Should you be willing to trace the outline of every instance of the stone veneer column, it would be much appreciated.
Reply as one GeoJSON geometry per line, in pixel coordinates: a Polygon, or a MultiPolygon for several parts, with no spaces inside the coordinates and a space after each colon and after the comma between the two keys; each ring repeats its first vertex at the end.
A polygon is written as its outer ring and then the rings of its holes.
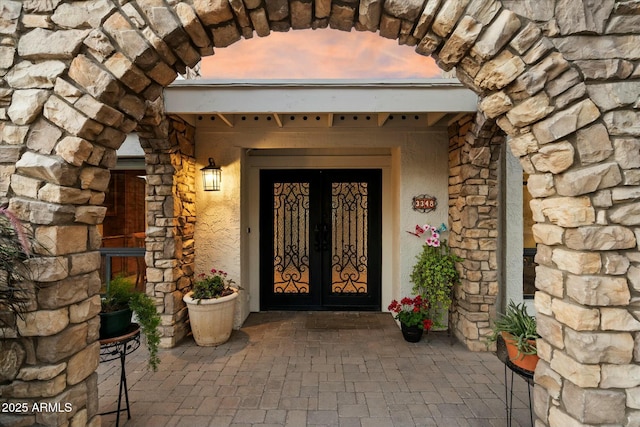
{"type": "MultiPolygon", "coordinates": [[[[640,52],[626,43],[639,43],[637,16],[640,12],[637,5],[625,4],[614,10],[614,2],[605,2],[591,8],[578,1],[563,1],[550,10],[561,11],[555,23],[564,36],[582,32],[611,33],[608,37],[573,36],[561,38],[555,43],[543,36],[540,27],[503,10],[487,28],[476,16],[459,16],[457,25],[447,26],[450,36],[434,28],[435,34],[426,36],[418,46],[436,54],[440,65],[446,69],[456,63],[458,78],[484,95],[480,105],[481,114],[496,120],[500,127],[511,136],[510,147],[529,175],[528,188],[534,198],[531,205],[536,224],[533,231],[538,244],[536,294],[540,363],[536,372],[535,410],[540,426],[636,425],[640,422],[638,350],[640,323],[635,301],[639,290],[636,265],[640,260],[637,241],[638,167],[636,150],[638,145],[640,115],[636,111],[640,82],[584,84],[582,77],[592,75],[594,80],[630,77],[633,67],[627,62],[608,58],[638,58],[640,52]],[[448,38],[443,45],[437,36],[448,38]],[[634,31],[634,36],[618,35],[634,31]],[[505,44],[510,49],[500,51],[505,44]]],[[[460,2],[447,2],[443,7],[453,12],[460,2]]]]}
{"type": "MultiPolygon", "coordinates": [[[[640,40],[637,1],[529,0],[399,0],[348,2],[256,2],[139,0],[135,1],[93,0],[82,2],[0,0],[0,72],[1,153],[18,162],[0,161],[0,175],[11,175],[11,188],[0,179],[0,199],[31,226],[50,252],[40,257],[38,304],[18,340],[26,348],[21,377],[2,387],[4,396],[34,399],[78,399],[74,413],[25,417],[52,425],[81,424],[98,425],[95,375],[89,372],[97,363],[96,328],[97,226],[105,213],[100,208],[109,171],[124,135],[133,130],[166,84],[218,47],[225,47],[241,39],[296,28],[364,29],[415,47],[418,54],[435,56],[441,69],[456,69],[458,79],[481,96],[480,112],[493,120],[511,137],[510,147],[528,173],[536,238],[539,243],[536,305],[538,309],[540,362],[537,373],[535,407],[539,426],[640,425],[640,324],[638,310],[640,258],[637,244],[640,178],[638,114],[640,40]]],[[[181,263],[167,260],[160,284],[177,280],[181,263]]],[[[183,164],[171,152],[152,172],[166,177],[164,170],[183,164]]],[[[173,318],[180,311],[166,298],[178,296],[169,284],[162,302],[173,318]]],[[[169,237],[174,238],[177,220],[165,205],[169,237]]],[[[477,327],[465,328],[473,335],[477,327]]]]}
{"type": "Polygon", "coordinates": [[[105,20],[117,7],[108,0],[72,3],[1,0],[0,5],[0,72],[3,77],[0,81],[0,203],[9,207],[33,234],[38,243],[35,257],[29,261],[35,284],[34,298],[23,317],[6,330],[0,343],[3,376],[0,388],[1,401],[26,403],[26,413],[0,413],[0,425],[99,426],[97,370],[99,361],[100,257],[101,236],[98,230],[107,209],[102,206],[110,177],[109,170],[116,166],[116,151],[145,114],[147,103],[159,97],[162,87],[174,79],[177,73],[161,61],[155,52],[121,15],[115,14],[109,25],[105,20]],[[33,404],[59,404],[59,410],[33,410],[33,404]],[[125,44],[124,54],[114,47],[119,43],[125,44]],[[90,28],[104,21],[105,25],[99,29],[90,28]]]}
{"type": "Polygon", "coordinates": [[[458,255],[464,258],[459,269],[461,276],[461,284],[454,289],[454,303],[452,309],[452,328],[454,333],[470,349],[484,352],[487,348],[486,336],[490,331],[490,321],[495,318],[495,306],[499,288],[498,283],[497,245],[498,239],[498,185],[497,168],[500,151],[500,145],[504,142],[504,138],[493,121],[488,120],[480,114],[468,115],[449,126],[450,145],[449,150],[449,193],[450,245],[458,255]]]}
{"type": "Polygon", "coordinates": [[[115,166],[117,149],[136,123],[105,103],[108,85],[111,97],[121,89],[116,80],[95,82],[90,85],[92,95],[80,89],[87,80],[80,71],[83,64],[70,65],[89,33],[86,28],[56,32],[42,28],[51,19],[52,5],[48,2],[24,2],[2,1],[0,5],[0,71],[3,77],[0,81],[0,136],[0,201],[22,221],[37,241],[34,257],[28,262],[34,283],[32,300],[23,316],[1,332],[0,351],[3,378],[0,393],[2,400],[22,403],[21,411],[0,413],[0,425],[99,425],[97,375],[99,358],[100,262],[101,239],[98,228],[104,217],[106,208],[102,207],[110,176],[109,170],[115,166]],[[60,410],[33,411],[33,404],[59,405],[60,410]]]}
{"type": "MultiPolygon", "coordinates": [[[[578,69],[569,69],[547,84],[549,94],[560,111],[551,118],[532,126],[533,135],[541,146],[531,145],[531,139],[516,135],[511,148],[520,155],[535,153],[525,166],[530,173],[529,190],[536,198],[533,205],[538,223],[534,228],[539,253],[536,304],[540,332],[545,336],[539,343],[541,359],[536,373],[535,410],[539,419],[549,426],[616,425],[634,426],[640,424],[640,324],[638,307],[640,259],[638,248],[638,200],[640,157],[638,98],[640,91],[638,63],[640,41],[639,28],[640,5],[636,2],[605,2],[586,7],[580,2],[563,2],[562,11],[550,24],[562,35],[553,40],[566,59],[576,65],[578,69]],[[575,100],[587,95],[593,104],[580,103],[584,108],[576,108],[575,100]],[[556,141],[549,142],[550,131],[556,141]]],[[[512,2],[525,16],[545,8],[512,2]]]]}
{"type": "Polygon", "coordinates": [[[142,130],[139,134],[145,153],[147,184],[147,233],[146,237],[147,293],[156,299],[161,319],[161,347],[172,347],[187,334],[187,309],[181,298],[192,283],[194,268],[195,181],[196,172],[195,168],[194,147],[195,128],[177,117],[161,117],[158,126],[142,126],[142,130]]]}

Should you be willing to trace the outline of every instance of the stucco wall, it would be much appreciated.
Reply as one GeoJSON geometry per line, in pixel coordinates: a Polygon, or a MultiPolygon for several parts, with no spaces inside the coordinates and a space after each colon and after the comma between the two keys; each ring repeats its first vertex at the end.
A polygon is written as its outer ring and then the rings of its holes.
{"type": "MultiPolygon", "coordinates": [[[[432,146],[423,144],[419,135],[409,134],[407,139],[401,150],[401,196],[399,201],[400,217],[400,279],[403,296],[411,293],[413,285],[410,281],[410,275],[417,256],[421,251],[425,238],[419,238],[406,232],[415,230],[416,225],[423,225],[428,224],[437,227],[444,222],[449,227],[447,214],[448,200],[448,138],[446,134],[439,135],[439,144],[432,146]],[[436,198],[438,203],[437,208],[433,211],[426,213],[412,210],[412,197],[422,194],[427,194],[436,198]]],[[[443,237],[447,237],[448,233],[444,233],[443,237]]]]}
{"type": "MultiPolygon", "coordinates": [[[[518,161],[507,148],[504,152],[504,191],[503,200],[505,204],[502,225],[504,229],[504,235],[509,237],[504,239],[503,244],[505,266],[504,264],[505,287],[500,291],[504,291],[500,298],[501,306],[496,308],[502,312],[510,299],[518,303],[523,300],[523,265],[522,261],[523,245],[523,188],[522,184],[523,172],[518,161]]],[[[529,305],[530,312],[534,312],[532,301],[529,305]]]]}
{"type": "Polygon", "coordinates": [[[423,241],[405,232],[414,229],[416,224],[440,224],[447,221],[447,154],[448,138],[445,128],[422,129],[418,128],[365,129],[360,128],[270,129],[250,129],[226,130],[203,124],[196,129],[196,154],[197,168],[203,167],[211,156],[222,169],[222,190],[218,192],[204,192],[198,181],[196,205],[198,216],[195,232],[196,248],[196,275],[214,266],[229,272],[234,279],[245,287],[246,297],[241,308],[242,316],[259,309],[258,259],[257,172],[261,167],[274,168],[383,168],[383,272],[382,309],[385,310],[391,299],[410,294],[412,286],[409,277],[413,263],[423,241]],[[440,204],[435,212],[425,214],[412,211],[411,197],[424,193],[437,197],[440,204]],[[241,199],[247,211],[242,215],[241,199]],[[272,150],[261,152],[256,156],[256,149],[272,150]],[[274,149],[290,149],[285,152],[274,149]],[[310,150],[296,151],[301,148],[310,150]]]}

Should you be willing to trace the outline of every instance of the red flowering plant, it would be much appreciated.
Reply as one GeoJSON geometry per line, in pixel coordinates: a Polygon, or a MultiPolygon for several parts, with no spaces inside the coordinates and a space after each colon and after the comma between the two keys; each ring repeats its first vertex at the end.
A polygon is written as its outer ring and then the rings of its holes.
{"type": "Polygon", "coordinates": [[[415,298],[404,297],[399,302],[394,299],[388,307],[389,312],[395,313],[394,318],[407,326],[417,326],[421,329],[428,331],[432,328],[433,323],[429,316],[429,302],[418,294],[415,298]]]}
{"type": "Polygon", "coordinates": [[[232,279],[227,278],[228,274],[221,270],[211,269],[209,274],[202,273],[198,275],[197,281],[193,284],[193,293],[192,298],[197,300],[219,298],[233,294],[236,290],[230,286],[235,283],[232,279]]]}

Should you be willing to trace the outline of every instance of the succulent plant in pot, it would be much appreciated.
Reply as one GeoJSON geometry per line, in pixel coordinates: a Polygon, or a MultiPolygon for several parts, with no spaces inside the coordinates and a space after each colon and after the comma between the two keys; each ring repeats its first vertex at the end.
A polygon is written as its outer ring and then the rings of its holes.
{"type": "Polygon", "coordinates": [[[527,312],[527,307],[524,302],[517,304],[514,301],[510,301],[505,312],[499,315],[495,321],[493,327],[493,333],[489,338],[489,342],[495,342],[501,337],[504,339],[511,362],[524,369],[530,371],[534,371],[538,360],[536,342],[538,337],[536,321],[535,317],[531,315],[527,312]]]}

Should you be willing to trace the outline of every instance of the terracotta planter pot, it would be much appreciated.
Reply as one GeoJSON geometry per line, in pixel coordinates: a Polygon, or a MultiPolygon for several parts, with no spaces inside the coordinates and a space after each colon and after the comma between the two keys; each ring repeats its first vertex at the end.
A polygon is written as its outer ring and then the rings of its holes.
{"type": "MultiPolygon", "coordinates": [[[[519,353],[514,337],[510,334],[505,332],[501,332],[501,333],[506,345],[508,355],[511,362],[515,365],[527,371],[534,372],[539,359],[538,354],[530,355],[519,353]]],[[[535,345],[535,341],[531,340],[532,341],[535,345]]]]}
{"type": "Polygon", "coordinates": [[[238,296],[237,289],[233,294],[215,299],[206,299],[196,300],[191,297],[192,292],[187,293],[183,298],[188,308],[191,328],[196,343],[200,346],[214,346],[219,345],[227,341],[232,333],[235,309],[235,300],[238,296]]]}

